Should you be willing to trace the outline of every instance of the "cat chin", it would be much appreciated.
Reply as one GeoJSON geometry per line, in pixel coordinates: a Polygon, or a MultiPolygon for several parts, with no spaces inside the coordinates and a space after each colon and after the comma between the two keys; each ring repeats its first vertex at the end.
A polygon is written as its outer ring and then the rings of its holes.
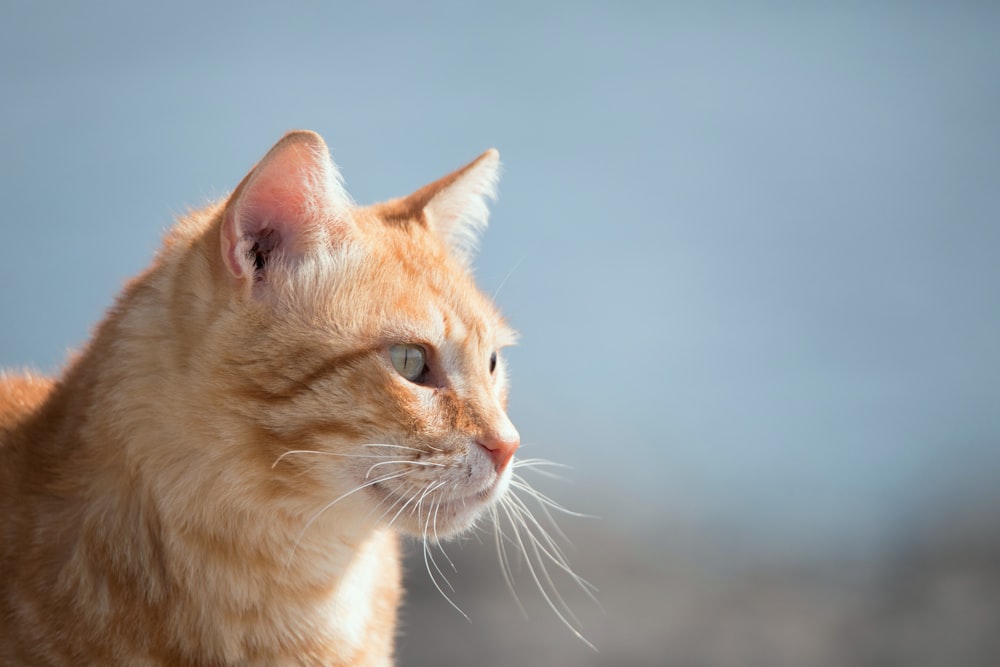
{"type": "Polygon", "coordinates": [[[442,496],[427,500],[419,511],[405,512],[396,517],[392,525],[403,533],[422,539],[436,541],[457,535],[471,529],[493,504],[500,501],[509,487],[511,472],[509,467],[497,477],[495,482],[482,491],[471,495],[450,497],[442,496]]]}

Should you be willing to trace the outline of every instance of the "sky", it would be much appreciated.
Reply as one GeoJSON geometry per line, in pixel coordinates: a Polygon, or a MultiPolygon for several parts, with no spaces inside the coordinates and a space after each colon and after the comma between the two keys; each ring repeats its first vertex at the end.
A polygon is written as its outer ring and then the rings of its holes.
{"type": "Polygon", "coordinates": [[[942,505],[987,497],[1000,470],[1000,25],[1000,7],[989,3],[545,2],[481,3],[168,3],[149,8],[126,2],[38,3],[17,0],[0,5],[0,194],[6,210],[0,221],[0,366],[57,371],[70,349],[78,349],[126,280],[147,265],[174,216],[225,195],[286,130],[308,127],[323,134],[354,198],[363,204],[408,193],[496,146],[504,164],[499,196],[475,266],[478,278],[523,337],[510,356],[513,377],[511,415],[522,435],[523,453],[572,465],[556,493],[576,499],[577,508],[636,529],[704,524],[826,548],[879,543],[942,505]]]}

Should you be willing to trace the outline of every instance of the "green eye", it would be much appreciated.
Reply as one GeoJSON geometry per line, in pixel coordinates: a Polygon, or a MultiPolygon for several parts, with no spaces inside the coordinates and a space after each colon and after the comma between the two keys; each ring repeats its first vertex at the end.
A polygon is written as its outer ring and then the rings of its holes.
{"type": "Polygon", "coordinates": [[[398,344],[390,347],[390,357],[395,368],[404,378],[412,382],[419,382],[426,373],[426,351],[422,346],[414,344],[398,344]]]}

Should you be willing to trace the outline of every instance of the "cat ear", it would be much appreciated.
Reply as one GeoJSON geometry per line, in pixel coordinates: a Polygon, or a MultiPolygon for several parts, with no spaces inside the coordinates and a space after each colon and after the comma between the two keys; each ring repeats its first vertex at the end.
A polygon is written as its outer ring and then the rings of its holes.
{"type": "Polygon", "coordinates": [[[490,149],[469,164],[446,176],[420,189],[397,204],[424,221],[430,230],[446,241],[456,256],[465,263],[469,262],[477,247],[480,233],[486,228],[489,216],[487,200],[495,200],[500,167],[498,150],[490,149]]]}
{"type": "Polygon", "coordinates": [[[230,198],[225,210],[221,230],[221,245],[223,261],[231,275],[238,280],[250,279],[252,283],[263,280],[270,265],[277,261],[293,262],[319,241],[343,230],[349,219],[350,199],[344,190],[339,173],[332,161],[326,145],[320,135],[306,131],[294,131],[285,135],[244,179],[230,198]]]}

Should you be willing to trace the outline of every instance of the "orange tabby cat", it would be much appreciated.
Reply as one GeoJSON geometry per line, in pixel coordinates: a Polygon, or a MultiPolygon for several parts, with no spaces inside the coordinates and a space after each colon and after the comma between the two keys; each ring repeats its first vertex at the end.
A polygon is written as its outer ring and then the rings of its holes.
{"type": "Polygon", "coordinates": [[[500,350],[516,337],[472,281],[467,264],[497,178],[498,154],[492,149],[464,168],[401,199],[361,208],[351,202],[319,135],[293,131],[274,147],[225,201],[187,216],[169,233],[153,266],[129,284],[88,345],[56,382],[31,375],[1,376],[0,396],[0,664],[383,665],[392,663],[395,614],[401,591],[396,531],[439,537],[467,529],[509,486],[518,435],[505,413],[507,386],[500,350]]]}

